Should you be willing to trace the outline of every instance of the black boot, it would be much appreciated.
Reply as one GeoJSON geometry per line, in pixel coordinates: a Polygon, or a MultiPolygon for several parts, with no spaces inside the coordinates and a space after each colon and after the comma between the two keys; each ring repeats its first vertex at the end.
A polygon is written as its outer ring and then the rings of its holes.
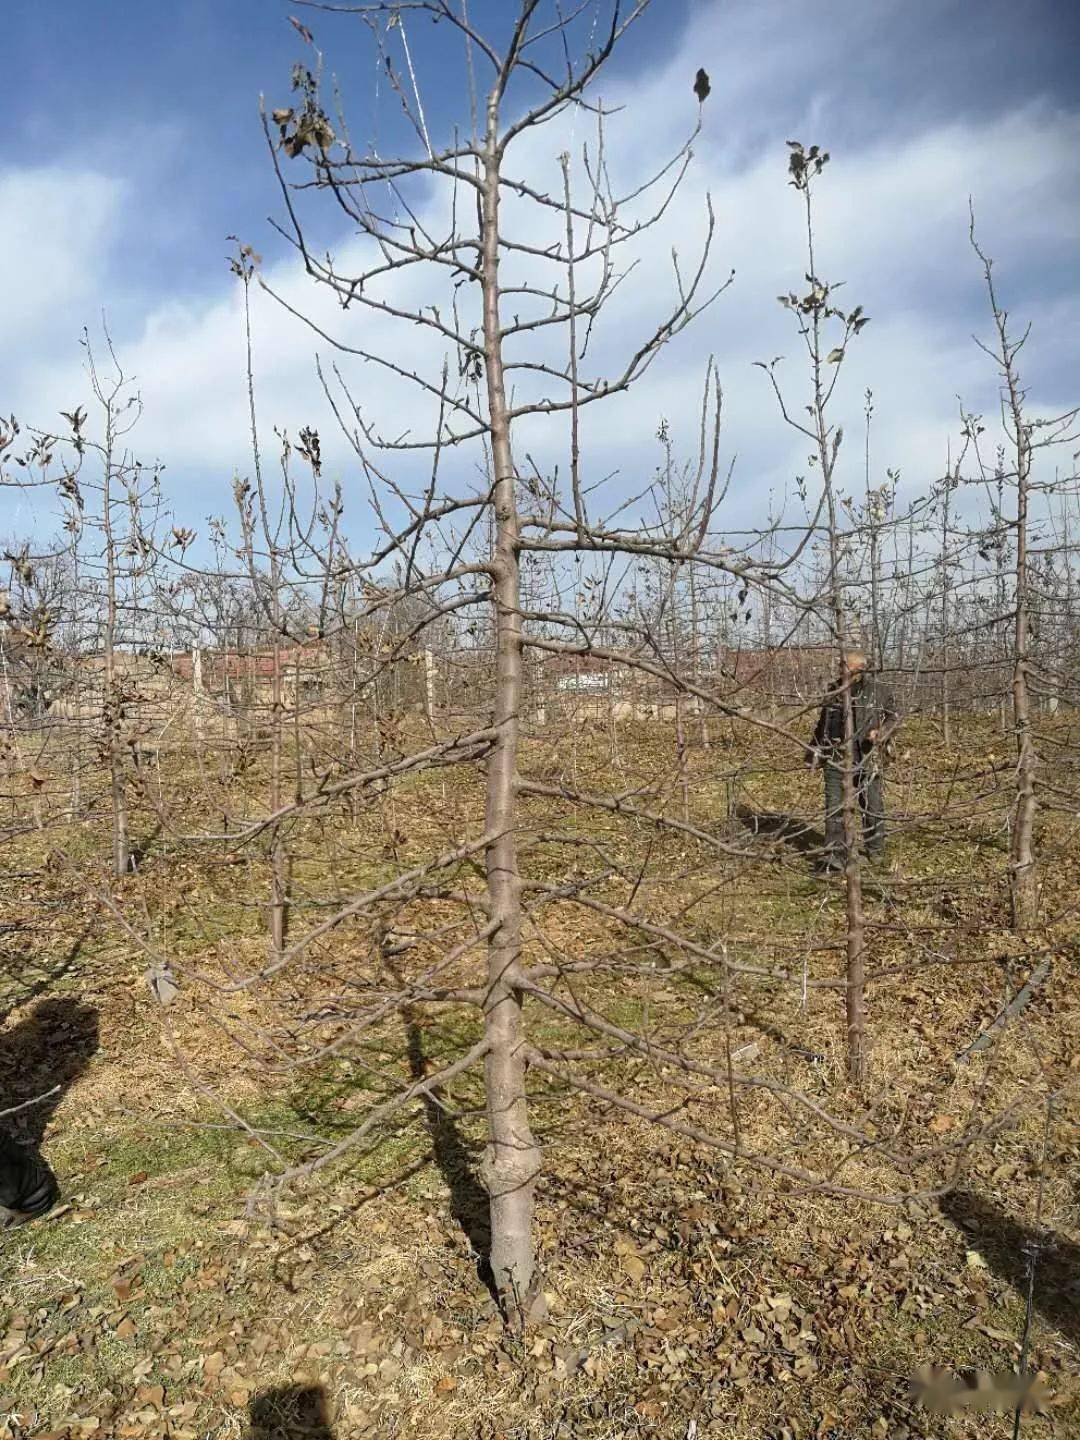
{"type": "Polygon", "coordinates": [[[59,1192],[56,1179],[42,1158],[32,1150],[19,1144],[6,1135],[0,1134],[0,1227],[8,1227],[45,1214],[56,1202],[59,1192]]]}

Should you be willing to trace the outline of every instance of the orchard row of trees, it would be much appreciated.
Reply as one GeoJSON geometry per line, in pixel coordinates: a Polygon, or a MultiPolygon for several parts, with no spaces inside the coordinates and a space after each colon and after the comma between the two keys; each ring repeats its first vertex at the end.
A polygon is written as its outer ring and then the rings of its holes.
{"type": "Polygon", "coordinates": [[[752,531],[729,528],[721,378],[711,363],[703,377],[699,434],[689,445],[661,422],[650,473],[602,483],[581,458],[593,408],[640,384],[674,338],[721,298],[710,278],[716,226],[705,199],[701,254],[673,265],[670,306],[607,374],[592,371],[590,345],[643,240],[690,178],[694,132],[650,180],[620,195],[612,178],[597,77],[647,5],[610,6],[606,25],[521,0],[506,43],[497,48],[448,0],[317,8],[354,12],[416,145],[395,158],[352,144],[343,114],[331,119],[321,90],[321,55],[293,72],[293,101],[263,118],[285,213],[282,229],[312,280],[351,310],[400,325],[401,346],[365,351],[362,324],[318,334],[340,360],[319,370],[332,419],[353,454],[349,475],[328,481],[316,428],[283,439],[273,465],[261,451],[253,291],[273,293],[250,246],[238,243],[232,267],[243,297],[252,457],[225,513],[200,536],[174,522],[162,471],[133,458],[137,395],[110,346],[87,350],[91,397],[54,430],[3,428],[3,483],[57,498],[59,541],[11,537],[0,613],[9,838],[57,827],[57,863],[85,872],[65,826],[108,837],[113,875],[84,881],[146,960],[157,1000],[213,1008],[248,1061],[267,1077],[346,1063],[377,1080],[378,1096],[355,1125],[296,1160],[256,1129],[275,1188],[336,1164],[422,1100],[444,1106],[481,1071],[492,1283],[509,1318],[527,1319],[541,1303],[531,1214],[542,1168],[530,1100],[574,1097],[656,1122],[784,1185],[899,1201],[952,1184],[964,1152],[1032,1103],[1028,1092],[982,1097],[959,1142],[920,1130],[929,1075],[884,1081],[874,1059],[874,986],[960,960],[939,927],[877,916],[860,852],[855,746],[847,705],[843,919],[823,938],[812,912],[748,930],[740,905],[750,892],[790,898],[794,859],[744,820],[746,786],[788,797],[786,840],[811,833],[803,770],[814,708],[849,648],[863,645],[947,755],[901,814],[901,833],[997,835],[1008,852],[956,886],[1003,886],[1020,948],[984,959],[1006,1011],[1024,974],[1053,952],[1042,875],[1074,840],[1078,504],[1069,448],[1076,413],[1046,419],[1029,414],[1015,335],[981,250],[1000,415],[959,414],[957,446],[926,488],[872,464],[873,395],[855,424],[836,413],[836,387],[869,317],[842,305],[817,253],[813,218],[827,153],[790,143],[787,178],[806,223],[805,288],[781,296],[806,361],[801,384],[763,364],[779,418],[805,442],[806,471],[752,531]],[[244,860],[250,887],[229,911],[198,916],[198,943],[164,945],[147,906],[186,902],[137,888],[163,849],[244,860]],[[817,1071],[753,1067],[745,1010],[795,1005],[801,1015],[836,1004],[846,1081],[824,1089],[817,1071]],[[434,143],[416,82],[393,48],[406,27],[432,19],[457,34],[473,81],[471,114],[446,142],[434,143]],[[392,1078],[364,1058],[391,1025],[431,1011],[460,1017],[459,1045],[392,1078]],[[349,386],[349,360],[376,367],[412,394],[413,428],[393,436],[349,386]],[[529,169],[538,135],[573,114],[595,129],[581,155],[560,154],[553,183],[529,169]],[[355,273],[308,241],[308,213],[325,200],[359,239],[355,273]],[[565,462],[545,473],[521,440],[538,420],[565,436],[565,462]],[[412,363],[417,329],[436,338],[434,369],[412,363]],[[995,750],[966,754],[955,743],[979,723],[995,750]]]}

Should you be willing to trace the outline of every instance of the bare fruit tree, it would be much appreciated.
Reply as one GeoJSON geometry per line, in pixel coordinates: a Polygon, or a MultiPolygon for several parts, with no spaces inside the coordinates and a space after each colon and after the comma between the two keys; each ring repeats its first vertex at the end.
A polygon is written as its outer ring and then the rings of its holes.
{"type": "Polygon", "coordinates": [[[483,853],[486,878],[487,975],[482,998],[489,1142],[482,1173],[491,1201],[491,1270],[508,1312],[533,1304],[535,1286],[531,1217],[540,1157],[528,1116],[525,1083],[528,1050],[523,1030],[522,885],[517,839],[520,731],[524,686],[521,559],[524,549],[622,549],[590,522],[580,456],[581,417],[595,403],[629,389],[663,348],[714,296],[705,290],[711,220],[700,255],[685,278],[677,271],[674,305],[644,337],[616,376],[587,378],[580,369],[585,342],[623,276],[618,259],[626,246],[659,220],[689,161],[689,140],[653,179],[626,198],[612,192],[603,157],[603,107],[583,98],[602,67],[647,6],[611,7],[595,50],[574,64],[568,42],[573,22],[541,19],[539,0],[524,0],[500,51],[456,11],[442,3],[354,7],[374,37],[381,63],[422,148],[415,158],[355,153],[346,133],[338,143],[312,70],[299,67],[293,78],[299,103],[273,112],[281,141],[274,154],[290,219],[289,234],[313,276],[345,303],[426,331],[450,354],[431,378],[384,354],[370,355],[335,340],[339,352],[358,354],[411,383],[438,415],[431,439],[383,437],[343,387],[347,431],[363,464],[413,517],[404,530],[391,530],[384,555],[403,558],[405,589],[416,589],[416,536],[446,509],[434,495],[440,465],[454,448],[479,444],[485,457],[488,492],[461,505],[490,511],[489,553],[424,578],[427,592],[470,575],[487,587],[479,599],[492,606],[494,665],[491,719],[474,740],[487,750],[484,827],[465,853],[483,853]],[[411,64],[400,75],[386,46],[414,19],[445,21],[461,33],[470,75],[483,70],[469,138],[434,148],[411,64]],[[313,255],[280,156],[295,158],[311,153],[314,187],[328,191],[368,243],[374,259],[358,274],[313,255]],[[599,147],[583,160],[587,200],[574,199],[569,154],[561,157],[561,192],[551,196],[512,166],[518,151],[537,144],[536,133],[572,112],[596,115],[599,147]],[[523,520],[519,505],[522,472],[514,437],[536,418],[568,418],[571,441],[569,505],[536,474],[532,491],[546,513],[523,520]],[[431,486],[417,504],[368,457],[388,453],[433,456],[431,486]],[[447,301],[416,306],[398,301],[385,285],[417,268],[449,282],[447,301]],[[436,234],[409,198],[419,176],[448,189],[451,230],[436,234]],[[540,82],[541,94],[522,109],[516,92],[540,82]],[[549,336],[564,334],[564,359],[555,357],[549,336]],[[639,208],[655,194],[661,199],[643,220],[639,208]],[[552,277],[530,278],[523,265],[552,277]],[[476,228],[462,229],[472,212],[476,228]]]}
{"type": "MultiPolygon", "coordinates": [[[[1037,806],[1036,777],[1038,765],[1032,708],[1031,677],[1032,559],[1030,554],[1033,500],[1048,487],[1032,474],[1037,453],[1076,441],[1078,412],[1077,408],[1051,417],[1033,418],[1026,409],[1027,393],[1019,372],[1018,357],[1030,334],[1010,332],[1008,314],[999,301],[993,274],[993,262],[978,245],[972,211],[970,239],[983,270],[994,330],[993,342],[982,347],[997,365],[1000,385],[1001,420],[1009,458],[998,466],[997,483],[1015,493],[1015,512],[1008,526],[1012,536],[1014,562],[1011,664],[1012,716],[1017,757],[1015,806],[1011,824],[1009,882],[1014,928],[1022,932],[1033,928],[1040,905],[1035,832],[1037,806]]],[[[990,478],[977,445],[975,451],[983,480],[990,478]]],[[[1050,484],[1061,488],[1060,478],[1050,484]]]]}
{"type": "Polygon", "coordinates": [[[819,512],[823,512],[829,562],[822,595],[842,677],[843,730],[842,773],[842,813],[847,925],[847,1057],[849,1077],[858,1085],[867,1077],[869,1057],[865,992],[866,931],[861,864],[861,827],[854,721],[848,653],[857,644],[844,583],[840,507],[836,475],[844,428],[832,420],[829,408],[848,347],[869,321],[859,305],[848,314],[834,303],[835,286],[819,277],[815,255],[812,187],[831,157],[819,147],[789,141],[789,182],[803,199],[807,244],[809,290],[802,296],[793,293],[780,297],[785,308],[793,313],[810,367],[809,423],[802,422],[787,401],[776,375],[776,361],[765,368],[786,422],[811,443],[810,463],[822,477],[819,512]],[[825,337],[833,330],[834,345],[825,337]]]}

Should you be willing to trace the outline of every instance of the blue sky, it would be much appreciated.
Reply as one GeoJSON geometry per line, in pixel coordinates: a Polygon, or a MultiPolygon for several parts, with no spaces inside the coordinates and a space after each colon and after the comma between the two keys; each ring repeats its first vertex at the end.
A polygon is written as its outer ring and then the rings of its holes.
{"type": "MultiPolygon", "coordinates": [[[[369,100],[373,70],[365,33],[352,17],[322,14],[270,0],[5,0],[4,45],[20,81],[13,97],[19,165],[92,168],[125,177],[150,200],[120,238],[114,258],[128,288],[139,286],[152,304],[164,286],[201,291],[224,270],[225,235],[242,232],[272,256],[277,245],[264,220],[281,209],[257,114],[260,92],[271,105],[288,102],[292,63],[309,60],[310,50],[287,19],[292,14],[310,27],[325,50],[327,70],[339,75],[361,134],[375,116],[369,100]]],[[[460,68],[448,64],[451,35],[417,19],[409,33],[415,63],[422,76],[429,124],[462,119],[460,68]]],[[[665,19],[630,35],[612,67],[614,73],[643,65],[657,30],[685,25],[689,0],[661,0],[665,19]]],[[[474,0],[469,12],[483,33],[504,35],[513,0],[474,0]]],[[[383,108],[382,134],[396,131],[394,110],[383,108]]]]}
{"type": "MultiPolygon", "coordinates": [[[[969,337],[987,331],[977,270],[965,245],[968,193],[1012,311],[1035,322],[1027,373],[1036,404],[1068,405],[1079,369],[1080,111],[1080,7],[1061,0],[759,0],[655,0],[605,77],[602,94],[624,107],[609,137],[619,174],[631,177],[685,134],[696,110],[689,88],[698,63],[711,71],[713,90],[673,238],[691,242],[709,190],[717,207],[716,274],[737,270],[734,290],[643,382],[633,401],[588,429],[585,455],[598,472],[630,473],[662,414],[689,436],[705,355],[716,353],[728,398],[727,445],[739,455],[734,496],[748,517],[764,488],[782,488],[802,459],[779,431],[752,361],[792,345],[774,296],[799,283],[804,267],[792,194],[784,187],[785,141],[795,135],[832,151],[820,222],[825,274],[841,277],[874,320],[838,398],[854,410],[866,384],[878,395],[880,463],[901,464],[912,486],[939,470],[959,391],[978,409],[993,404],[993,378],[969,337]]],[[[8,339],[0,356],[0,411],[44,427],[86,392],[77,337],[106,311],[121,356],[137,370],[146,405],[137,447],[169,464],[180,518],[198,524],[228,504],[229,479],[247,460],[235,293],[224,260],[232,232],[261,250],[277,286],[302,306],[308,293],[266,220],[282,210],[258,121],[258,98],[287,103],[290,65],[311,55],[287,16],[303,18],[342,86],[356,140],[377,131],[384,148],[401,132],[392,106],[375,105],[373,54],[359,22],[269,0],[5,0],[8,144],[0,168],[3,262],[0,292],[8,339]]],[[[255,321],[264,424],[331,426],[312,374],[317,340],[260,296],[255,321]]],[[[448,29],[409,19],[408,37],[433,133],[467,119],[463,76],[448,29]]],[[[616,312],[606,343],[613,357],[651,317],[653,300],[668,282],[669,233],[642,257],[640,285],[616,312]]],[[[512,0],[471,0],[473,22],[493,35],[505,32],[512,0]]],[[[585,136],[559,129],[527,150],[526,161],[544,174],[560,148],[585,136]]],[[[314,221],[335,249],[350,240],[326,209],[314,221]]],[[[13,523],[46,525],[43,507],[20,505],[13,523]]],[[[11,499],[0,498],[0,529],[12,526],[11,499]]],[[[348,457],[330,452],[349,488],[348,457]]],[[[388,412],[409,402],[378,392],[388,412]]],[[[409,347],[410,339],[386,333],[381,343],[409,347]]],[[[562,439],[547,437],[554,464],[562,439]]]]}

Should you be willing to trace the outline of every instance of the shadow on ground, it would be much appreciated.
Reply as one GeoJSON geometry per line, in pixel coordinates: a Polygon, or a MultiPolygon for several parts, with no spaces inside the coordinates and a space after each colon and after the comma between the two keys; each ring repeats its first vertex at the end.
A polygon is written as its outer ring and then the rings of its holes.
{"type": "Polygon", "coordinates": [[[70,971],[79,959],[84,945],[96,929],[96,918],[89,921],[69,948],[55,956],[51,952],[47,962],[29,961],[19,944],[22,927],[18,925],[0,925],[0,1021],[4,1020],[14,1009],[23,1007],[52,987],[70,971]]]}
{"type": "Polygon", "coordinates": [[[21,1105],[54,1090],[46,1099],[3,1121],[4,1128],[22,1142],[38,1146],[44,1138],[50,1119],[66,1093],[86,1069],[99,1047],[99,1020],[97,1008],[69,997],[41,1000],[26,1018],[0,1034],[0,1090],[4,1109],[21,1105]]]}
{"type": "MultiPolygon", "coordinates": [[[[452,1216],[464,1233],[477,1259],[477,1275],[494,1299],[498,1298],[490,1263],[491,1243],[489,1195],[475,1172],[470,1148],[460,1134],[455,1117],[438,1094],[429,1092],[421,1098],[435,1162],[450,1191],[452,1216]]],[[[404,1012],[409,1067],[414,1080],[422,1079],[427,1072],[421,1028],[410,1014],[404,1012]]]]}
{"type": "Polygon", "coordinates": [[[736,816],[740,823],[754,835],[780,842],[801,854],[812,856],[822,854],[824,849],[824,836],[822,832],[808,823],[806,819],[792,813],[758,811],[740,804],[736,809],[736,816]]]}
{"type": "Polygon", "coordinates": [[[253,1398],[250,1404],[247,1440],[306,1440],[334,1440],[334,1433],[331,1427],[326,1394],[321,1386],[290,1385],[269,1390],[253,1398]]]}
{"type": "MultiPolygon", "coordinates": [[[[809,1062],[822,1062],[825,1056],[792,1039],[785,1031],[770,1019],[755,1011],[743,1007],[738,1014],[739,1023],[747,1025],[773,1040],[792,1056],[809,1062]]],[[[684,977],[685,981],[704,994],[717,1001],[723,1001],[723,992],[720,986],[711,984],[708,980],[688,970],[684,977]]]]}
{"type": "Polygon", "coordinates": [[[1027,1292],[1028,1256],[1034,1246],[1035,1252],[1034,1306],[1040,1315],[1072,1343],[1080,1342],[1080,1246],[1052,1232],[1041,1234],[1015,1220],[994,1203],[966,1191],[955,1191],[940,1201],[942,1213],[962,1232],[973,1248],[977,1249],[995,1273],[1008,1282],[1023,1299],[1027,1292]]]}

